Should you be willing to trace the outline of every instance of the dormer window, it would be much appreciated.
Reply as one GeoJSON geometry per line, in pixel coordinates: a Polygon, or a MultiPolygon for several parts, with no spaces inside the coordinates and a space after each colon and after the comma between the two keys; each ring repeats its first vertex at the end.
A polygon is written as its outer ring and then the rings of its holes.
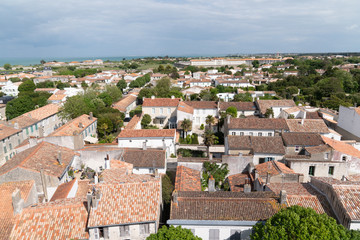
{"type": "Polygon", "coordinates": [[[325,153],[325,154],[324,158],[327,159],[329,159],[329,153],[325,153]]]}

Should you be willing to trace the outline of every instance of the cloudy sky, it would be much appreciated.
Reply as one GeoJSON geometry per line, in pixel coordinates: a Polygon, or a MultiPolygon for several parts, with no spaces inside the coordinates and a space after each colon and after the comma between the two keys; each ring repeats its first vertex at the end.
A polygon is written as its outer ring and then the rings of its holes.
{"type": "Polygon", "coordinates": [[[43,0],[0,0],[0,57],[64,57],[109,56],[198,55],[276,52],[322,52],[359,51],[360,41],[360,0],[354,0],[205,0],[59,0],[55,1],[43,0]]]}

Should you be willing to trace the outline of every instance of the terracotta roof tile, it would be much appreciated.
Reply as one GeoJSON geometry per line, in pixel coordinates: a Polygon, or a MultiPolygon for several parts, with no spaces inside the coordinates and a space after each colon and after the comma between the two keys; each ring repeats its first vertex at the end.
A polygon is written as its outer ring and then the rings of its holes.
{"type": "Polygon", "coordinates": [[[217,109],[217,102],[213,101],[185,101],[185,103],[195,109],[217,109]]]}
{"type": "Polygon", "coordinates": [[[278,136],[272,137],[250,136],[236,136],[230,135],[226,138],[228,138],[228,145],[230,150],[251,150],[253,154],[254,153],[280,154],[284,155],[285,153],[285,147],[284,149],[282,138],[278,136]]]}
{"type": "Polygon", "coordinates": [[[255,111],[256,109],[256,107],[253,102],[220,102],[219,105],[221,111],[227,111],[225,110],[230,107],[234,107],[238,110],[236,111],[255,111]]]}
{"type": "Polygon", "coordinates": [[[177,111],[178,110],[179,111],[185,112],[191,114],[193,114],[194,110],[193,107],[190,106],[184,102],[180,101],[182,102],[179,102],[177,111]]]}
{"type": "Polygon", "coordinates": [[[86,196],[89,190],[91,190],[90,181],[91,180],[86,179],[84,180],[78,180],[78,187],[75,197],[78,198],[86,198],[86,196]]]}
{"type": "Polygon", "coordinates": [[[326,144],[327,144],[335,150],[354,157],[360,158],[360,151],[355,148],[352,146],[346,143],[332,139],[322,136],[322,138],[326,144]]]}
{"type": "Polygon", "coordinates": [[[13,135],[21,132],[21,130],[20,129],[16,129],[12,127],[10,127],[4,124],[0,124],[0,140],[3,139],[4,139],[13,135]]]}
{"type": "Polygon", "coordinates": [[[34,179],[29,181],[9,182],[0,184],[0,239],[8,239],[12,229],[15,222],[15,218],[13,210],[12,201],[12,193],[18,188],[20,191],[21,197],[25,202],[29,195],[31,190],[35,185],[34,179]]]}
{"type": "Polygon", "coordinates": [[[53,94],[47,99],[50,101],[59,101],[64,99],[65,97],[66,99],[66,95],[64,94],[53,94]]]}
{"type": "Polygon", "coordinates": [[[286,146],[293,146],[297,145],[302,146],[317,146],[323,144],[323,142],[320,134],[314,133],[305,133],[287,132],[283,132],[282,135],[283,140],[286,146]]]}
{"type": "Polygon", "coordinates": [[[180,191],[201,191],[201,175],[200,171],[195,170],[184,166],[178,166],[177,169],[176,173],[175,186],[175,190],[180,191]]]}
{"type": "Polygon", "coordinates": [[[17,216],[15,224],[10,237],[11,240],[20,239],[63,239],[85,239],[89,237],[88,233],[86,231],[86,226],[88,214],[86,207],[85,199],[79,198],[72,198],[68,199],[64,199],[43,204],[38,204],[37,206],[25,208],[22,213],[17,216]]]}
{"type": "Polygon", "coordinates": [[[61,199],[67,198],[69,194],[77,180],[75,179],[72,180],[72,181],[60,184],[57,188],[50,201],[53,201],[61,199]]]}
{"type": "Polygon", "coordinates": [[[289,128],[287,124],[285,119],[278,119],[258,118],[244,118],[246,119],[238,118],[230,118],[230,123],[228,127],[228,129],[254,129],[275,130],[288,130],[289,128]]]}
{"type": "Polygon", "coordinates": [[[156,99],[149,98],[145,98],[143,101],[143,107],[176,107],[181,99],[179,98],[172,99],[170,98],[154,98],[156,99]]]}
{"type": "MultiPolygon", "coordinates": [[[[39,121],[47,118],[59,112],[60,108],[60,106],[56,104],[49,104],[31,111],[24,114],[22,116],[24,115],[37,120],[39,121]]],[[[17,117],[12,120],[16,121],[17,117]]]]}
{"type": "Polygon", "coordinates": [[[118,138],[137,138],[156,137],[175,137],[176,131],[175,129],[135,129],[137,130],[123,129],[118,136],[118,138]]]}
{"type": "Polygon", "coordinates": [[[8,172],[18,167],[32,170],[38,172],[43,168],[45,174],[58,177],[62,176],[68,165],[72,162],[73,158],[77,153],[73,150],[43,141],[37,145],[24,151],[19,153],[12,158],[11,161],[7,161],[0,169],[0,175],[6,174],[8,172]],[[57,160],[59,152],[61,152],[61,158],[62,164],[60,165],[57,160]]]}
{"type": "Polygon", "coordinates": [[[140,120],[140,116],[136,115],[135,114],[125,127],[125,129],[129,129],[131,130],[135,129],[135,128],[140,120]]]}
{"type": "Polygon", "coordinates": [[[229,186],[230,184],[230,190],[233,192],[243,192],[244,190],[244,185],[247,183],[251,184],[251,178],[249,174],[247,173],[237,173],[239,174],[235,174],[228,176],[229,186]]]}
{"type": "Polygon", "coordinates": [[[329,133],[329,130],[325,123],[322,119],[303,119],[304,121],[302,125],[302,119],[286,119],[287,124],[289,128],[290,132],[299,132],[318,133],[329,133]]]}
{"type": "Polygon", "coordinates": [[[161,186],[159,178],[157,180],[145,182],[139,182],[119,184],[99,184],[95,186],[101,191],[102,195],[98,205],[97,209],[91,209],[88,223],[88,227],[104,226],[109,225],[117,225],[141,222],[154,222],[158,219],[160,211],[161,190],[161,186]],[[117,209],[117,211],[113,210],[117,209]]]}
{"type": "Polygon", "coordinates": [[[166,168],[165,164],[166,162],[166,155],[165,150],[149,149],[145,150],[139,149],[134,149],[128,148],[130,149],[125,149],[124,153],[122,157],[125,162],[132,164],[134,168],[166,168]]]}
{"type": "Polygon", "coordinates": [[[270,192],[264,192],[260,193],[256,192],[247,193],[229,192],[219,191],[214,193],[204,192],[178,192],[178,201],[177,205],[172,202],[170,219],[197,220],[223,220],[246,221],[259,221],[268,219],[280,210],[282,206],[273,197],[275,196],[270,192]]]}
{"type": "Polygon", "coordinates": [[[296,105],[294,101],[292,100],[258,100],[256,101],[259,107],[260,112],[263,114],[265,114],[267,109],[271,108],[272,107],[295,107],[296,105]]]}
{"type": "Polygon", "coordinates": [[[260,176],[266,176],[268,172],[270,175],[289,174],[296,174],[295,172],[284,164],[280,162],[276,161],[267,161],[269,162],[262,163],[255,166],[255,168],[260,176]]]}
{"type": "Polygon", "coordinates": [[[117,109],[122,112],[125,112],[127,107],[135,101],[136,101],[137,97],[132,95],[128,95],[130,96],[127,96],[114,104],[113,107],[115,109],[117,109]]]}
{"type": "Polygon", "coordinates": [[[97,118],[93,117],[93,119],[91,120],[89,115],[84,114],[68,122],[59,128],[49,135],[49,137],[56,136],[73,136],[74,132],[76,131],[80,134],[83,130],[96,121],[97,121],[97,118]],[[80,127],[80,124],[82,124],[82,127],[80,127]]]}

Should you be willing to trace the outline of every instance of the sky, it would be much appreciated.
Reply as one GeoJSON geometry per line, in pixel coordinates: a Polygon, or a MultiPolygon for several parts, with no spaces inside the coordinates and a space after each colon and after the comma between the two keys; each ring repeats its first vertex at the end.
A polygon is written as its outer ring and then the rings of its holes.
{"type": "Polygon", "coordinates": [[[127,56],[165,56],[208,55],[260,53],[331,52],[358,52],[360,40],[360,0],[354,0],[205,0],[59,0],[55,1],[43,0],[0,0],[0,57],[66,57],[127,56]]]}

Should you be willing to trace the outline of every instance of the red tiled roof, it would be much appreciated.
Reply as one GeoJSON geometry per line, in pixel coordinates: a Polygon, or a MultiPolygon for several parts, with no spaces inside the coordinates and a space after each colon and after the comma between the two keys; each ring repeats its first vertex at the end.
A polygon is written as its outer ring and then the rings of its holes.
{"type": "Polygon", "coordinates": [[[125,162],[130,163],[136,168],[166,168],[165,164],[166,162],[166,155],[165,150],[149,149],[145,150],[139,149],[134,149],[128,148],[130,149],[125,149],[124,153],[122,157],[125,162]]]}
{"type": "Polygon", "coordinates": [[[113,106],[114,109],[117,109],[122,112],[125,112],[127,107],[135,101],[136,101],[137,97],[132,95],[130,95],[126,97],[115,103],[113,106]]]}
{"type": "Polygon", "coordinates": [[[53,201],[66,198],[68,197],[68,195],[73,187],[77,180],[75,179],[72,180],[72,181],[60,184],[57,188],[50,201],[53,201]]]}
{"type": "Polygon", "coordinates": [[[68,165],[72,162],[73,158],[77,153],[69,148],[63,147],[43,141],[37,145],[24,151],[19,153],[12,158],[11,161],[7,161],[0,169],[0,175],[3,175],[14,169],[18,167],[27,169],[38,172],[43,168],[45,174],[58,177],[62,176],[68,165]],[[61,158],[62,164],[60,165],[57,160],[59,152],[61,153],[61,158]]]}
{"type": "Polygon", "coordinates": [[[194,110],[193,108],[184,102],[180,101],[182,102],[179,102],[177,111],[178,110],[179,111],[185,112],[191,114],[193,114],[194,110]]]}
{"type": "Polygon", "coordinates": [[[118,136],[118,138],[138,138],[157,137],[175,137],[176,131],[175,129],[135,129],[137,130],[123,129],[118,136]]]}
{"type": "Polygon", "coordinates": [[[317,146],[323,144],[323,142],[320,134],[316,133],[305,133],[287,132],[283,132],[282,135],[283,140],[286,146],[296,146],[294,145],[303,146],[317,146]]]}
{"type": "Polygon", "coordinates": [[[30,116],[30,117],[40,121],[53,115],[59,112],[60,108],[60,106],[56,104],[49,104],[31,111],[27,113],[23,114],[24,115],[30,116]]]}
{"type": "Polygon", "coordinates": [[[15,222],[15,218],[13,210],[12,201],[12,194],[17,188],[20,190],[21,198],[26,202],[32,188],[35,187],[35,183],[34,179],[29,181],[9,182],[0,184],[0,239],[8,239],[12,229],[15,222]]]}
{"type": "Polygon", "coordinates": [[[230,129],[254,129],[275,130],[288,130],[289,128],[287,124],[285,119],[279,119],[259,118],[244,118],[246,119],[238,118],[230,118],[230,123],[228,127],[230,129]]]}
{"type": "Polygon", "coordinates": [[[259,107],[260,112],[263,114],[265,114],[267,109],[271,108],[272,107],[295,107],[296,105],[294,101],[292,100],[258,100],[256,101],[259,107]]]}
{"type": "Polygon", "coordinates": [[[299,132],[318,133],[328,133],[330,132],[324,121],[321,119],[286,119],[287,124],[289,128],[290,132],[299,132]],[[302,125],[302,120],[304,121],[302,125]]]}
{"type": "Polygon", "coordinates": [[[177,169],[176,173],[175,186],[175,190],[180,191],[201,191],[201,174],[199,171],[183,166],[178,166],[177,169]]]}
{"type": "Polygon", "coordinates": [[[229,186],[230,184],[230,190],[233,192],[243,192],[244,190],[244,185],[247,183],[251,184],[251,179],[249,174],[247,173],[237,173],[239,174],[235,174],[228,176],[229,186]]]}
{"type": "Polygon", "coordinates": [[[49,137],[56,136],[73,136],[75,131],[76,131],[80,134],[83,130],[96,121],[97,121],[97,118],[93,117],[93,119],[91,120],[89,115],[84,114],[68,122],[59,128],[49,135],[49,137]],[[79,127],[80,123],[81,123],[83,127],[79,127]]]}
{"type": "Polygon", "coordinates": [[[136,115],[135,114],[125,127],[125,129],[129,129],[131,130],[135,129],[136,126],[140,120],[140,116],[136,115]]]}
{"type": "Polygon", "coordinates": [[[156,181],[140,182],[117,184],[99,184],[95,186],[101,191],[102,195],[98,205],[97,209],[91,209],[88,223],[88,227],[104,226],[109,225],[117,225],[144,222],[154,222],[158,219],[160,212],[161,188],[159,177],[156,181]]]}
{"type": "Polygon", "coordinates": [[[322,138],[326,144],[327,144],[335,150],[345,154],[359,158],[360,158],[360,151],[355,148],[352,146],[346,143],[332,139],[322,136],[322,138]]]}
{"type": "Polygon", "coordinates": [[[228,138],[228,145],[230,150],[250,150],[254,153],[282,154],[281,155],[285,154],[285,147],[284,149],[282,138],[278,136],[271,137],[253,136],[237,136],[230,135],[226,138],[228,138]]]}
{"type": "Polygon", "coordinates": [[[10,127],[4,124],[0,124],[0,140],[4,139],[13,135],[21,132],[21,130],[20,129],[16,129],[12,127],[10,127]]]}
{"type": "Polygon", "coordinates": [[[143,107],[176,107],[181,99],[182,98],[173,98],[175,99],[167,98],[154,98],[156,99],[149,98],[145,98],[143,102],[143,107]]]}
{"type": "Polygon", "coordinates": [[[217,109],[217,102],[213,101],[185,101],[185,103],[195,109],[217,109]]]}
{"type": "Polygon", "coordinates": [[[266,176],[268,172],[270,175],[287,174],[296,174],[295,172],[284,164],[280,162],[276,161],[267,161],[269,162],[262,163],[255,166],[255,168],[260,176],[266,176]]]}
{"type": "Polygon", "coordinates": [[[89,236],[86,230],[86,226],[88,214],[86,207],[85,199],[81,198],[69,198],[71,199],[66,199],[40,204],[34,207],[30,207],[23,209],[22,213],[17,216],[14,227],[11,233],[10,239],[21,239],[25,240],[29,239],[87,239],[89,236]]]}

